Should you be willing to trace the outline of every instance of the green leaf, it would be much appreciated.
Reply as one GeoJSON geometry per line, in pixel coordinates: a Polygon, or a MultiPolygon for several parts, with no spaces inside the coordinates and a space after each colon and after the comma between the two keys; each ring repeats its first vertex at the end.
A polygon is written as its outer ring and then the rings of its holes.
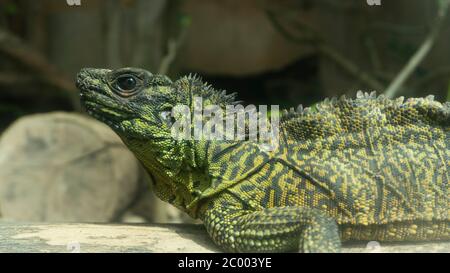
{"type": "Polygon", "coordinates": [[[450,0],[437,0],[439,10],[441,14],[447,13],[446,12],[450,4],[450,0]]]}
{"type": "Polygon", "coordinates": [[[179,22],[181,26],[185,28],[190,26],[191,24],[191,17],[186,15],[181,15],[179,18],[179,22]]]}
{"type": "Polygon", "coordinates": [[[7,3],[3,5],[3,10],[6,14],[11,15],[12,15],[16,14],[18,10],[17,6],[13,3],[7,3]]]}

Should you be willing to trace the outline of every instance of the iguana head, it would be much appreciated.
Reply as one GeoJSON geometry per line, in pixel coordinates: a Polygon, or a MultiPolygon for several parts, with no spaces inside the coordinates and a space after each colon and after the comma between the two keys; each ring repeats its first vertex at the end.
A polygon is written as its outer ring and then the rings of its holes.
{"type": "Polygon", "coordinates": [[[170,137],[166,117],[161,115],[166,111],[170,111],[171,107],[181,99],[172,92],[172,81],[165,76],[158,75],[154,75],[147,71],[141,69],[131,68],[125,68],[117,70],[97,69],[91,69],[87,68],[80,71],[77,77],[77,86],[80,90],[81,101],[87,112],[92,116],[108,125],[126,142],[130,141],[143,140],[149,141],[154,140],[164,141],[169,141],[170,137]]]}
{"type": "MultiPolygon", "coordinates": [[[[194,185],[191,185],[192,179],[183,179],[180,173],[195,168],[198,164],[197,151],[199,143],[191,140],[180,140],[173,137],[171,131],[173,120],[171,113],[173,107],[180,104],[192,106],[192,97],[197,96],[205,97],[204,104],[226,105],[234,100],[234,96],[226,95],[214,90],[195,77],[184,77],[174,82],[165,76],[153,74],[145,70],[134,68],[123,68],[118,70],[96,69],[82,69],[77,76],[77,86],[81,92],[81,100],[88,113],[92,116],[108,125],[121,137],[124,142],[143,164],[146,169],[160,178],[155,185],[156,191],[160,198],[179,207],[184,207],[191,201],[196,190],[194,185]]],[[[189,176],[184,174],[185,178],[189,176]]]]}

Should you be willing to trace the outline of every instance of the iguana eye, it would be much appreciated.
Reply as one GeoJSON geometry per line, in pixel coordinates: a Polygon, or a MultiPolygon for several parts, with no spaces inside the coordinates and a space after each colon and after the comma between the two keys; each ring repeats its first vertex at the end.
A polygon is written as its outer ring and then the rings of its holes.
{"type": "Polygon", "coordinates": [[[118,87],[125,91],[133,90],[136,87],[137,83],[136,79],[134,77],[130,76],[122,76],[123,77],[119,77],[117,80],[118,87]]]}
{"type": "Polygon", "coordinates": [[[137,82],[137,80],[132,76],[121,76],[117,78],[117,86],[124,91],[130,91],[136,88],[137,82]]]}
{"type": "Polygon", "coordinates": [[[125,96],[130,96],[136,93],[138,90],[140,79],[139,80],[136,76],[130,75],[121,75],[116,78],[113,85],[114,89],[116,89],[120,95],[125,96]]]}

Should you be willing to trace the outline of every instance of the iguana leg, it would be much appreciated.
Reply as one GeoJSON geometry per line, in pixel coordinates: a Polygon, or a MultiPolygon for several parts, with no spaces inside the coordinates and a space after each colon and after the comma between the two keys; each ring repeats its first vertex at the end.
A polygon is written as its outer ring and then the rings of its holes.
{"type": "Polygon", "coordinates": [[[249,211],[234,209],[226,205],[210,209],[205,213],[204,222],[208,232],[215,242],[227,251],[238,252],[285,252],[289,251],[312,252],[340,252],[340,241],[338,229],[335,221],[321,212],[313,209],[297,207],[285,207],[265,209],[260,211],[249,211]]]}

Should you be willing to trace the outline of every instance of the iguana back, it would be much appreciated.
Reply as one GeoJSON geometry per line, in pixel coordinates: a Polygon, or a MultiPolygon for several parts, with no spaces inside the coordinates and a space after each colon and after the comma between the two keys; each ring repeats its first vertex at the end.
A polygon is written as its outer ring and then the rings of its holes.
{"type": "Polygon", "coordinates": [[[376,240],[420,240],[449,238],[450,205],[449,188],[450,153],[450,110],[449,103],[443,105],[430,97],[423,99],[411,99],[405,102],[400,98],[396,100],[390,100],[380,96],[358,93],[358,98],[354,100],[345,98],[328,100],[317,105],[315,110],[308,109],[284,114],[281,124],[281,136],[279,148],[271,154],[271,160],[264,163],[270,167],[258,167],[266,171],[246,177],[245,181],[230,190],[236,194],[246,195],[248,199],[262,208],[285,207],[295,206],[312,208],[323,211],[329,216],[335,219],[340,227],[341,239],[376,240]]]}

